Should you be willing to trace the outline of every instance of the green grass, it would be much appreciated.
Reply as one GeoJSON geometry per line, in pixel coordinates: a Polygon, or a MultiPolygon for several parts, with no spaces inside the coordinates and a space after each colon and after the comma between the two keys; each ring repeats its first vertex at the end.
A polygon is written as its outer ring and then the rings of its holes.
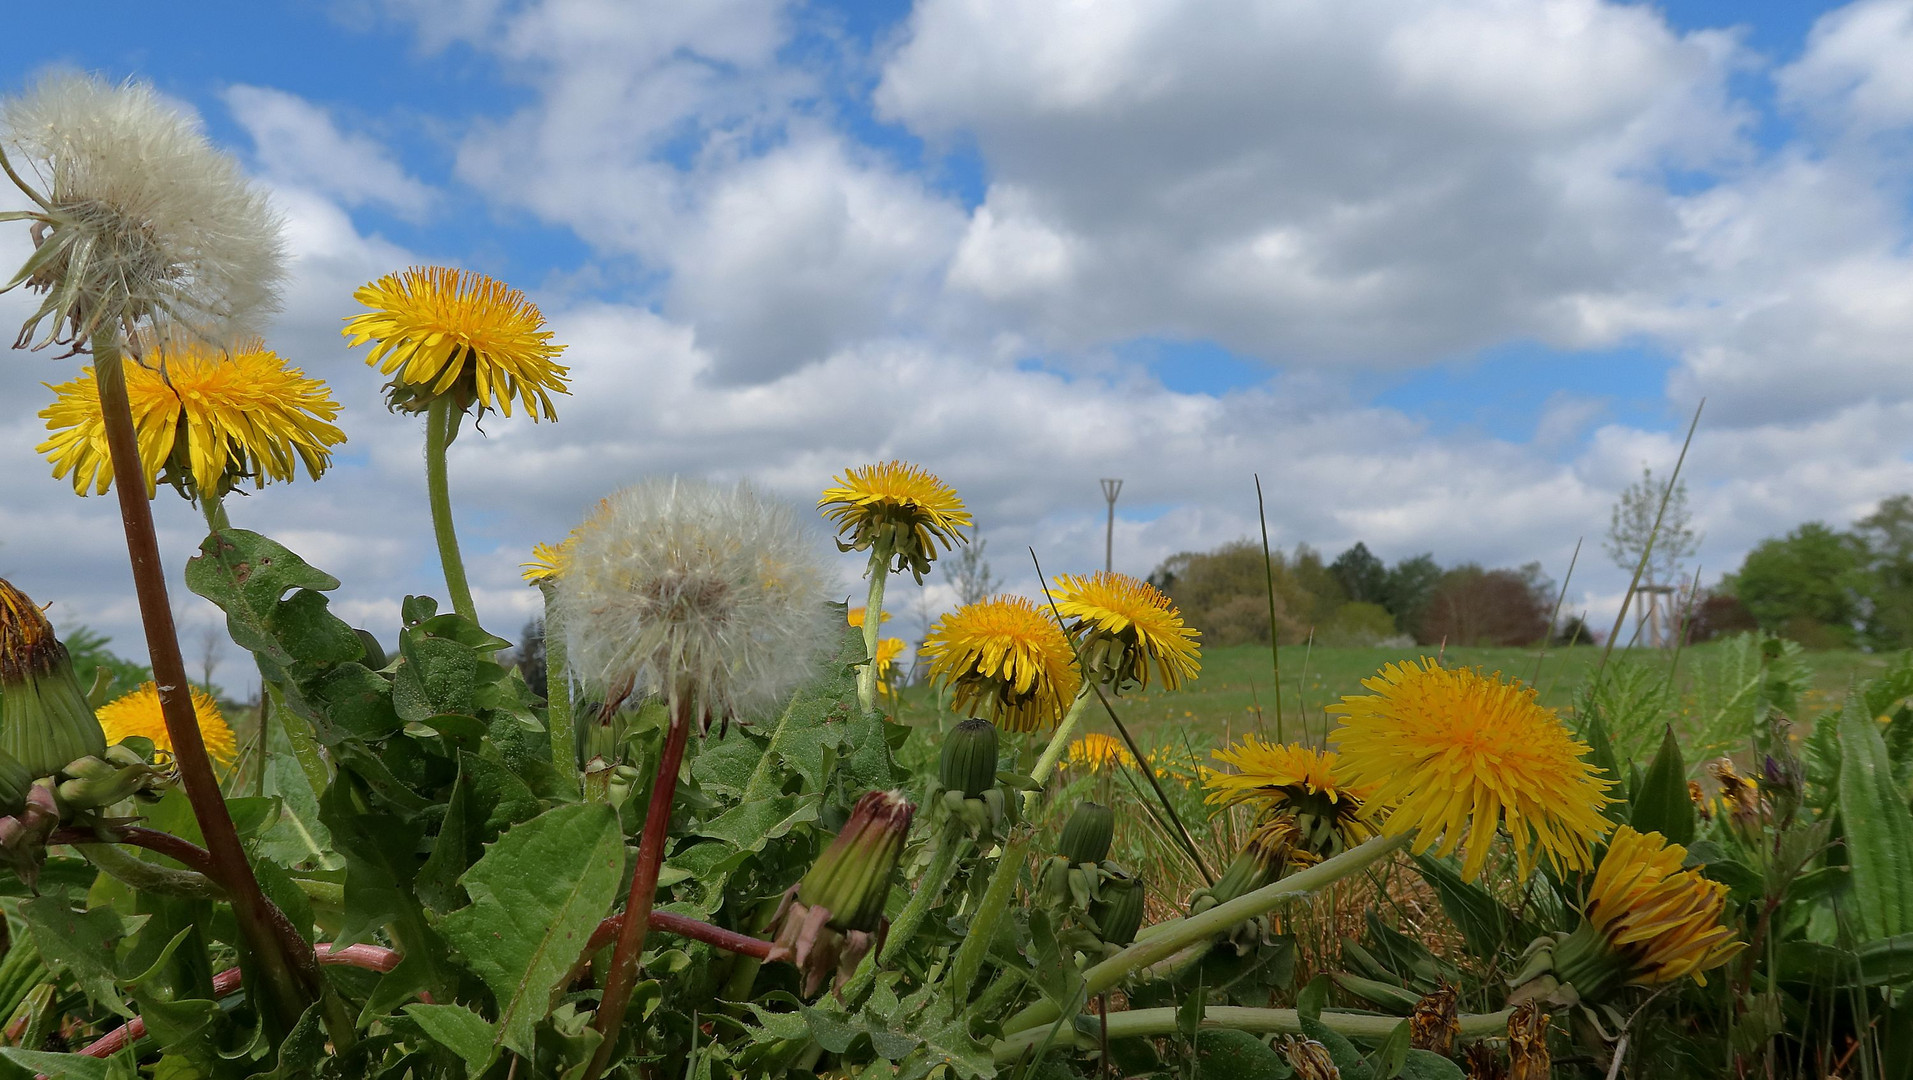
{"type": "MultiPolygon", "coordinates": [[[[1193,746],[1213,745],[1251,730],[1278,737],[1270,654],[1266,645],[1221,647],[1204,651],[1202,676],[1171,693],[1156,689],[1111,700],[1119,715],[1145,746],[1186,740],[1193,746]]],[[[1363,692],[1360,683],[1387,663],[1435,654],[1433,647],[1371,648],[1286,646],[1281,649],[1283,703],[1282,732],[1286,739],[1319,742],[1333,719],[1323,710],[1345,695],[1363,692]]],[[[1550,649],[1544,657],[1536,649],[1500,647],[1447,648],[1442,658],[1447,665],[1477,667],[1538,685],[1543,703],[1569,713],[1578,692],[1601,662],[1601,648],[1582,646],[1569,649],[1550,649]]],[[[1881,673],[1898,659],[1897,654],[1870,654],[1846,649],[1805,653],[1815,675],[1808,713],[1835,706],[1849,685],[1881,673]]],[[[934,700],[923,687],[905,690],[901,719],[910,724],[933,723],[934,700]]],[[[1720,647],[1712,643],[1685,648],[1680,658],[1682,683],[1720,647]]],[[[1617,649],[1610,663],[1669,663],[1669,654],[1617,649]]],[[[1097,710],[1085,724],[1084,730],[1109,730],[1108,719],[1097,710]]]]}

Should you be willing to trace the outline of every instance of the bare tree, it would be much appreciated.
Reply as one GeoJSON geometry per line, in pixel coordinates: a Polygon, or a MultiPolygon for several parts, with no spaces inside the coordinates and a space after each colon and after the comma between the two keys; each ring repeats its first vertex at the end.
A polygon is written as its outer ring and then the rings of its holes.
{"type": "Polygon", "coordinates": [[[215,694],[212,678],[221,660],[225,636],[222,625],[216,620],[208,624],[201,638],[202,652],[201,660],[202,672],[202,688],[209,695],[215,694]]]}
{"type": "Polygon", "coordinates": [[[978,602],[998,592],[1005,582],[993,574],[991,565],[985,556],[988,541],[976,532],[970,541],[953,554],[949,561],[951,580],[956,590],[959,604],[966,605],[978,602]]]}
{"type": "Polygon", "coordinates": [[[1690,528],[1691,514],[1685,481],[1675,482],[1670,490],[1667,483],[1656,479],[1650,467],[1643,466],[1642,478],[1624,490],[1612,510],[1610,527],[1603,547],[1619,567],[1631,575],[1646,555],[1639,583],[1647,600],[1640,617],[1652,625],[1648,635],[1656,645],[1662,641],[1659,603],[1679,582],[1683,563],[1698,552],[1700,537],[1690,528]]]}

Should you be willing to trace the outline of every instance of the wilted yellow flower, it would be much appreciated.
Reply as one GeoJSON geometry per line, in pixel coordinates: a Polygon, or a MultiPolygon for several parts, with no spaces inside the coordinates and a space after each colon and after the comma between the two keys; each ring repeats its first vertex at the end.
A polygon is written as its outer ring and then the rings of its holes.
{"type": "Polygon", "coordinates": [[[1131,576],[1104,571],[1089,576],[1061,575],[1053,580],[1055,602],[1071,636],[1079,639],[1085,671],[1099,682],[1148,688],[1152,667],[1159,675],[1165,689],[1176,690],[1185,679],[1194,679],[1200,670],[1199,631],[1184,625],[1177,607],[1155,587],[1131,576]]]}
{"type": "MultiPolygon", "coordinates": [[[[157,751],[170,756],[173,748],[162,714],[156,683],[148,682],[102,707],[97,714],[109,744],[117,743],[128,737],[143,737],[152,741],[157,751]]],[[[229,765],[237,758],[237,745],[234,733],[224,718],[215,700],[197,686],[191,689],[192,704],[208,755],[221,765],[229,765]]]]}
{"type": "Polygon", "coordinates": [[[1059,626],[1025,596],[999,596],[963,607],[936,620],[920,652],[930,660],[930,676],[953,689],[952,709],[960,714],[971,711],[973,704],[985,709],[1000,727],[1023,732],[1058,724],[1080,687],[1071,649],[1059,626]]]}
{"type": "MultiPolygon", "coordinates": [[[[125,365],[127,390],[149,496],[164,475],[201,497],[218,497],[248,478],[256,489],[271,481],[291,481],[302,463],[308,477],[315,480],[330,465],[332,449],[346,438],[333,422],[340,410],[325,383],[308,377],[255,339],[228,354],[197,343],[174,344],[151,350],[142,363],[125,365]]],[[[53,435],[35,449],[49,458],[56,479],[70,475],[77,494],[107,493],[113,476],[99,394],[90,366],[77,379],[52,386],[57,400],[39,413],[53,435]]]]}
{"type": "Polygon", "coordinates": [[[1332,737],[1340,752],[1339,772],[1347,782],[1373,787],[1372,801],[1388,808],[1382,831],[1390,836],[1416,830],[1415,853],[1437,847],[1445,856],[1465,845],[1464,876],[1473,881],[1483,869],[1497,826],[1507,829],[1522,878],[1532,872],[1537,847],[1559,869],[1580,869],[1589,866],[1590,845],[1612,827],[1601,811],[1610,785],[1583,758],[1589,747],[1575,740],[1553,710],[1538,705],[1535,691],[1469,670],[1450,670],[1425,657],[1420,663],[1390,664],[1362,684],[1375,693],[1349,696],[1327,710],[1344,718],[1332,737]]]}
{"type": "Polygon", "coordinates": [[[1652,986],[1690,976],[1704,986],[1704,972],[1718,966],[1745,947],[1721,921],[1726,907],[1727,887],[1682,866],[1687,852],[1683,846],[1668,843],[1660,833],[1641,834],[1625,824],[1617,829],[1595,873],[1585,913],[1587,924],[1599,933],[1623,965],[1625,983],[1652,986]]]}
{"type": "Polygon", "coordinates": [[[1549,1014],[1541,1012],[1538,1002],[1529,1001],[1515,1007],[1508,1022],[1508,1044],[1510,1067],[1507,1073],[1508,1080],[1551,1080],[1551,1054],[1548,1041],[1551,1019],[1549,1014]]]}
{"type": "Polygon", "coordinates": [[[518,290],[480,273],[444,267],[413,267],[362,286],[353,297],[373,311],[348,318],[343,333],[354,347],[375,340],[366,361],[392,377],[388,398],[393,407],[421,412],[432,400],[449,394],[458,410],[495,408],[510,417],[515,397],[533,418],[556,419],[549,395],[567,393],[567,368],[555,361],[565,346],[553,344],[541,311],[518,290]]]}
{"type": "Polygon", "coordinates": [[[938,544],[947,550],[966,540],[961,530],[972,525],[972,517],[955,491],[932,474],[915,465],[894,461],[849,469],[819,498],[818,507],[838,528],[838,547],[845,551],[879,548],[888,552],[893,564],[887,571],[901,572],[908,567],[919,583],[936,557],[938,544]]]}
{"type": "Polygon", "coordinates": [[[1136,760],[1119,738],[1103,733],[1088,733],[1069,745],[1067,756],[1068,763],[1077,766],[1086,766],[1092,773],[1123,766],[1133,766],[1136,760]]]}

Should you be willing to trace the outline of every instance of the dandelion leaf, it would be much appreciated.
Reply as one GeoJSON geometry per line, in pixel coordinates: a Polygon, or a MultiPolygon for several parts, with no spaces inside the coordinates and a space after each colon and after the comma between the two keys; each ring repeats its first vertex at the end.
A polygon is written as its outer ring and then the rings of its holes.
{"type": "Polygon", "coordinates": [[[1853,884],[1851,896],[1858,915],[1857,926],[1863,941],[1873,941],[1913,931],[1913,814],[1898,791],[1891,760],[1879,728],[1859,695],[1851,695],[1838,719],[1840,754],[1838,800],[1853,884]]]}

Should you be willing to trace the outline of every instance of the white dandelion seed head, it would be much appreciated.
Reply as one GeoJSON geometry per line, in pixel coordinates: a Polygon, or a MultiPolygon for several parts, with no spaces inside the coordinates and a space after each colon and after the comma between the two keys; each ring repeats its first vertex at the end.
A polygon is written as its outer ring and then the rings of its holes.
{"type": "Polygon", "coordinates": [[[758,716],[815,673],[837,644],[843,616],[826,606],[836,577],[823,540],[793,506],[759,495],[746,482],[726,487],[688,478],[656,478],[609,495],[576,532],[568,569],[556,587],[573,667],[586,684],[612,700],[625,694],[656,695],[676,704],[687,697],[699,721],[758,716]]]}
{"type": "Polygon", "coordinates": [[[285,261],[281,220],[231,156],[214,147],[196,123],[142,83],[131,81],[115,86],[95,77],[68,72],[46,75],[29,91],[0,105],[0,123],[8,162],[18,184],[32,201],[37,253],[7,287],[23,283],[46,294],[45,302],[23,328],[15,347],[27,346],[45,319],[53,323],[36,348],[55,341],[80,346],[107,320],[129,320],[161,334],[180,328],[218,342],[255,332],[257,321],[277,308],[285,261]]]}

